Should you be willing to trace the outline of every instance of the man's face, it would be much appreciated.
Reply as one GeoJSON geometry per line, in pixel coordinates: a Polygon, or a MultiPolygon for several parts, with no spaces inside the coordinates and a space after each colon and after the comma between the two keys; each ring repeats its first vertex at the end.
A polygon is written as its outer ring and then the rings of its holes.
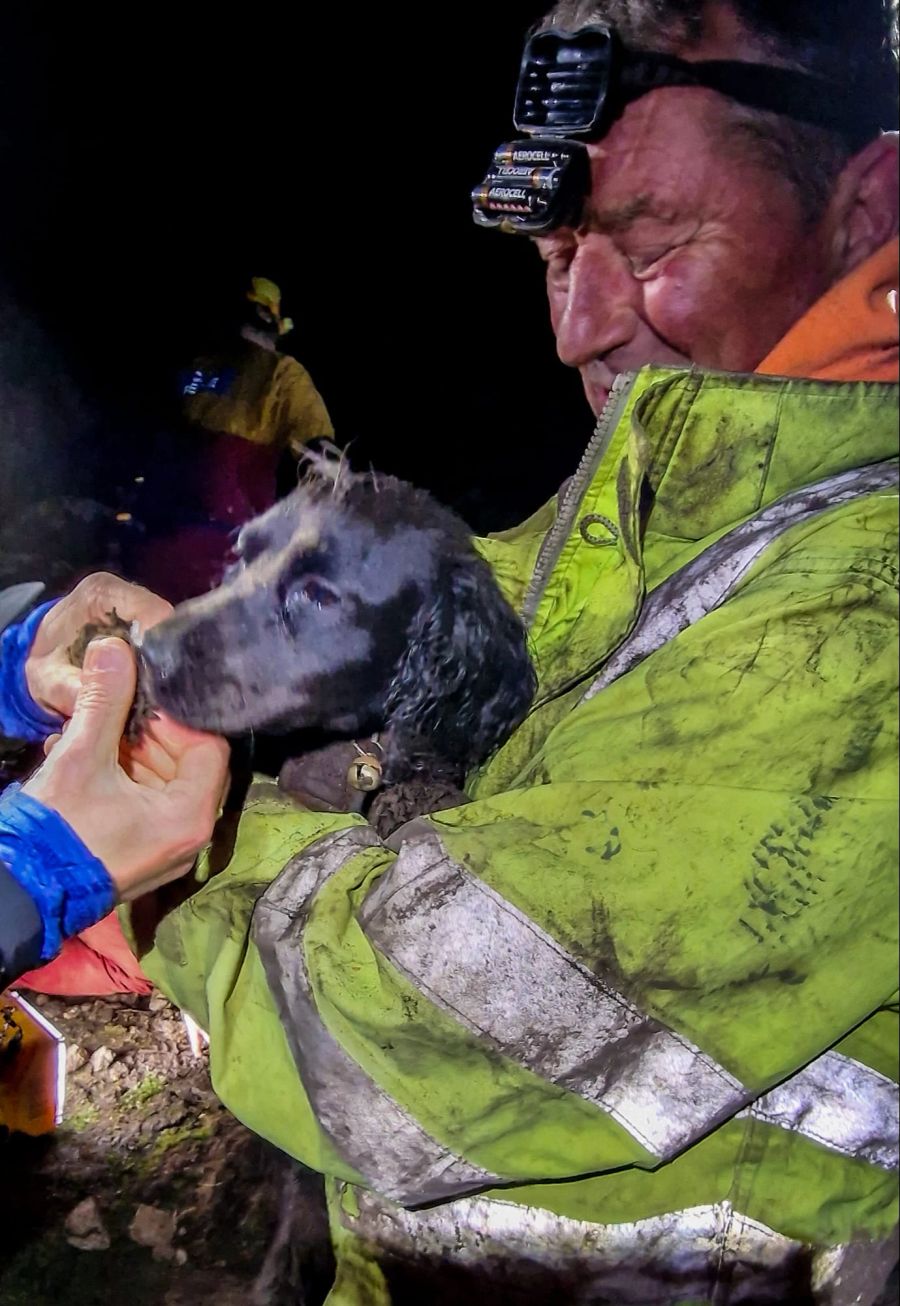
{"type": "Polygon", "coordinates": [[[821,236],[806,223],[798,197],[789,182],[750,157],[747,143],[729,140],[727,102],[709,90],[672,88],[654,92],[631,104],[602,141],[590,145],[592,184],[579,229],[564,228],[535,242],[544,261],[551,317],[561,361],[580,370],[589,404],[599,414],[616,373],[652,364],[689,365],[732,371],[752,371],[807,308],[827,289],[830,280],[821,236]]]}

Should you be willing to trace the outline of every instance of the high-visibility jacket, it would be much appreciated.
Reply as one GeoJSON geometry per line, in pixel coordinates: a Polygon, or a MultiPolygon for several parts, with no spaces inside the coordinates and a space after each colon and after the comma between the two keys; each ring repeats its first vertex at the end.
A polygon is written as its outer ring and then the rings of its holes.
{"type": "Polygon", "coordinates": [[[890,1261],[897,1214],[897,387],[648,368],[619,384],[574,477],[557,500],[516,530],[482,542],[503,587],[527,618],[540,686],[529,718],[470,782],[471,803],[409,824],[384,845],[358,816],[304,813],[262,779],[251,790],[230,864],[161,921],[143,963],[149,975],[209,1032],[212,1084],[246,1125],[327,1176],[338,1269],[333,1304],[458,1300],[640,1303],[858,1301],[866,1265],[890,1261]]]}
{"type": "Polygon", "coordinates": [[[210,433],[237,436],[254,444],[272,446],[279,452],[287,447],[296,454],[309,440],[333,437],[334,431],[327,409],[308,372],[296,359],[264,348],[250,341],[240,341],[231,354],[199,359],[182,379],[182,406],[187,419],[210,433]]]}

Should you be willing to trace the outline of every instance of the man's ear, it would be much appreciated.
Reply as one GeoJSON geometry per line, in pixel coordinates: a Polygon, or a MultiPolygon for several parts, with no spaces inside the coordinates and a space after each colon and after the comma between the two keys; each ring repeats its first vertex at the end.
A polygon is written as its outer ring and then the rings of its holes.
{"type": "Polygon", "coordinates": [[[848,161],[836,182],[825,220],[830,235],[835,281],[847,275],[898,232],[898,137],[896,133],[886,133],[870,143],[848,161]]]}

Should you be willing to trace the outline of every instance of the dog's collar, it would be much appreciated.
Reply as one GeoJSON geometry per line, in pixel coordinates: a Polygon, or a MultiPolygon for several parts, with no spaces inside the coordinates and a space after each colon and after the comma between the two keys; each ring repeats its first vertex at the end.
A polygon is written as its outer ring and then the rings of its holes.
{"type": "Polygon", "coordinates": [[[379,754],[383,755],[384,750],[376,732],[365,743],[369,746],[365,748],[356,740],[351,741],[358,755],[353,759],[347,772],[347,782],[353,789],[363,792],[371,792],[381,787],[383,783],[383,766],[379,754]]]}

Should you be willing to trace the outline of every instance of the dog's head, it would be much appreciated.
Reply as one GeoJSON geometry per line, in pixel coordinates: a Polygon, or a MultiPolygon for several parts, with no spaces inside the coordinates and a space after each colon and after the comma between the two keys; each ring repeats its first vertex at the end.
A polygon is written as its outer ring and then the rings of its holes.
{"type": "Polygon", "coordinates": [[[237,542],[238,561],[215,591],[181,605],[170,619],[148,632],[141,648],[151,695],[158,705],[187,724],[231,735],[253,729],[271,732],[312,729],[346,737],[378,729],[387,731],[386,779],[398,779],[438,758],[464,771],[487,757],[524,717],[534,692],[535,679],[521,622],[504,600],[487,565],[475,552],[466,525],[424,492],[392,478],[352,473],[343,467],[324,476],[321,468],[284,500],[242,529],[237,542]]]}

